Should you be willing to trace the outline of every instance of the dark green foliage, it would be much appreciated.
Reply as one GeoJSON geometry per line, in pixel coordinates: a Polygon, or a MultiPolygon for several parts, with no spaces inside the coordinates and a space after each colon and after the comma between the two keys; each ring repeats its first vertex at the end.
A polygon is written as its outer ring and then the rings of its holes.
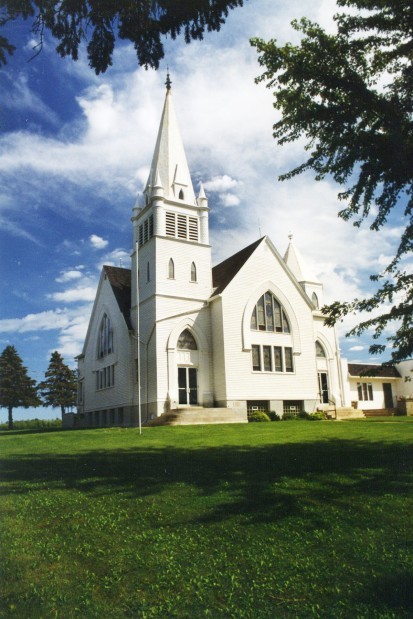
{"type": "MultiPolygon", "coordinates": [[[[56,50],[62,57],[70,56],[77,61],[80,45],[87,40],[87,53],[90,67],[98,74],[104,72],[112,63],[112,57],[117,38],[130,41],[134,44],[139,64],[146,67],[159,68],[159,62],[164,56],[162,37],[169,35],[173,40],[182,33],[187,43],[194,39],[202,40],[205,31],[218,31],[224,23],[230,9],[243,5],[243,0],[133,0],[69,0],[6,0],[1,2],[2,12],[0,19],[0,27],[5,24],[18,18],[32,19],[31,31],[39,38],[38,51],[42,49],[44,34],[47,30],[59,41],[56,50]]],[[[0,66],[6,62],[6,52],[11,55],[15,49],[4,37],[0,37],[0,66]]]]}
{"type": "Polygon", "coordinates": [[[75,406],[77,395],[77,384],[75,372],[68,367],[63,361],[62,356],[56,351],[52,353],[48,368],[45,374],[45,380],[40,383],[38,387],[41,395],[46,406],[60,407],[62,416],[66,413],[66,408],[75,406]]]}
{"type": "Polygon", "coordinates": [[[299,420],[300,418],[297,414],[293,413],[284,413],[282,417],[282,420],[285,421],[295,420],[299,420]]]}
{"type": "Polygon", "coordinates": [[[37,394],[36,382],[28,376],[27,370],[23,365],[22,361],[14,346],[9,345],[5,348],[0,356],[0,406],[8,409],[8,428],[13,429],[13,409],[17,407],[22,407],[27,408],[41,406],[41,401],[37,394]]]}
{"type": "MultiPolygon", "coordinates": [[[[62,423],[61,419],[57,419],[49,420],[40,419],[34,418],[36,419],[23,420],[13,421],[13,429],[16,431],[23,430],[45,430],[61,428],[62,427],[62,423]]],[[[7,430],[7,424],[0,424],[0,431],[7,430]]]]}
{"type": "Polygon", "coordinates": [[[251,422],[269,422],[270,418],[267,413],[266,413],[262,411],[254,411],[248,414],[248,421],[251,422]]]}
{"type": "Polygon", "coordinates": [[[316,412],[309,414],[308,413],[306,419],[310,421],[320,421],[325,420],[327,419],[327,415],[325,412],[321,411],[316,411],[316,412]]]}
{"type": "MultiPolygon", "coordinates": [[[[352,219],[356,227],[368,219],[371,230],[376,231],[385,225],[393,209],[404,227],[396,254],[383,273],[373,275],[371,279],[381,284],[379,290],[371,298],[343,303],[337,302],[323,309],[327,324],[332,325],[350,312],[370,311],[381,307],[382,314],[358,325],[348,335],[359,335],[368,329],[374,329],[374,339],[379,339],[386,328],[394,332],[388,339],[393,349],[392,358],[394,362],[413,355],[413,275],[405,269],[405,262],[413,250],[413,69],[413,0],[337,0],[338,5],[357,9],[360,13],[336,15],[337,33],[331,35],[307,19],[293,22],[293,27],[304,35],[299,45],[279,46],[275,40],[267,42],[257,39],[251,41],[260,54],[259,63],[267,68],[258,81],[266,80],[269,88],[274,88],[275,107],[282,112],[282,117],[274,126],[274,136],[281,145],[306,136],[308,159],[281,177],[282,181],[308,170],[314,171],[316,180],[330,176],[344,188],[338,197],[347,203],[338,215],[346,220],[352,219]]],[[[383,353],[386,344],[373,344],[370,353],[383,353]]]]}
{"type": "Polygon", "coordinates": [[[280,421],[280,418],[275,411],[271,411],[267,413],[271,421],[280,421]]]}

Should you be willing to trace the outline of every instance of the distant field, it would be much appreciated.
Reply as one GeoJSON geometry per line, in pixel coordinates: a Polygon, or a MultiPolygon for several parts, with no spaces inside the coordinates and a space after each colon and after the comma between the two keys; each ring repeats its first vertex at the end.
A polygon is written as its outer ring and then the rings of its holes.
{"type": "Polygon", "coordinates": [[[354,422],[286,422],[220,426],[145,428],[141,437],[136,429],[59,430],[0,433],[1,460],[0,549],[1,580],[0,617],[21,619],[56,618],[153,618],[272,619],[281,617],[370,618],[413,617],[413,539],[412,454],[413,422],[409,417],[354,422]]]}

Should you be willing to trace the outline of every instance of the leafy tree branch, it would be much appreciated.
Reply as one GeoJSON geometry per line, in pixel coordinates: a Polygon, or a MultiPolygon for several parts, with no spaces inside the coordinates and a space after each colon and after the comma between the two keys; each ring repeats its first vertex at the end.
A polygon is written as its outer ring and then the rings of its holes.
{"type": "MultiPolygon", "coordinates": [[[[280,146],[305,136],[308,156],[301,164],[280,176],[281,180],[289,179],[307,170],[313,170],[317,181],[331,176],[343,188],[337,197],[346,204],[338,214],[345,220],[352,220],[357,227],[367,220],[372,231],[377,231],[387,224],[390,214],[395,213],[405,225],[395,255],[383,273],[374,275],[370,278],[382,287],[368,299],[334,303],[323,308],[327,324],[333,325],[349,313],[370,312],[386,303],[393,303],[392,308],[383,307],[383,313],[355,327],[348,335],[359,335],[368,329],[374,329],[373,339],[381,338],[387,328],[395,332],[386,339],[392,350],[392,359],[396,361],[413,355],[413,282],[406,265],[413,248],[413,78],[413,0],[337,0],[339,6],[358,10],[357,14],[341,13],[335,16],[336,32],[330,35],[318,25],[304,18],[291,24],[303,36],[299,45],[288,44],[281,46],[275,41],[251,40],[259,55],[259,64],[266,69],[257,80],[266,82],[268,87],[274,90],[274,107],[281,112],[281,118],[274,125],[274,136],[280,146]]],[[[369,350],[373,353],[384,352],[386,344],[374,344],[369,350]]]]}

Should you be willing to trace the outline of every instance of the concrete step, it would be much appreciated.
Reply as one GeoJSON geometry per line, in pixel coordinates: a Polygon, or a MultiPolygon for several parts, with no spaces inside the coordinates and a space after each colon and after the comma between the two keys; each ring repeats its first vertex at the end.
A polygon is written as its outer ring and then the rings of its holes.
{"type": "Polygon", "coordinates": [[[350,407],[337,407],[336,412],[336,418],[339,419],[360,419],[365,417],[363,410],[350,407]]]}
{"type": "Polygon", "coordinates": [[[183,408],[172,410],[148,422],[147,426],[174,425],[189,425],[212,424],[239,423],[248,423],[247,412],[239,412],[229,408],[214,408],[192,407],[190,408],[183,408]]]}

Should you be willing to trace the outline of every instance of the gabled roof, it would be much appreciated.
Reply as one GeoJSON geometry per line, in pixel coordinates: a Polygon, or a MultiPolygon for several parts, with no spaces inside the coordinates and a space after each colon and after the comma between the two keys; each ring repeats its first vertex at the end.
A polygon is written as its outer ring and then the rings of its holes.
{"type": "Polygon", "coordinates": [[[397,369],[393,366],[380,365],[374,364],[352,363],[348,363],[348,371],[350,376],[355,377],[366,377],[397,378],[401,377],[397,369]]]}
{"type": "Polygon", "coordinates": [[[112,266],[104,265],[103,268],[105,274],[111,285],[112,289],[120,310],[124,317],[126,323],[129,330],[132,329],[130,318],[131,298],[131,270],[112,266]]]}
{"type": "Polygon", "coordinates": [[[265,237],[263,237],[258,240],[217,265],[212,270],[212,276],[214,291],[212,297],[223,292],[223,291],[239,271],[265,237]]]}

